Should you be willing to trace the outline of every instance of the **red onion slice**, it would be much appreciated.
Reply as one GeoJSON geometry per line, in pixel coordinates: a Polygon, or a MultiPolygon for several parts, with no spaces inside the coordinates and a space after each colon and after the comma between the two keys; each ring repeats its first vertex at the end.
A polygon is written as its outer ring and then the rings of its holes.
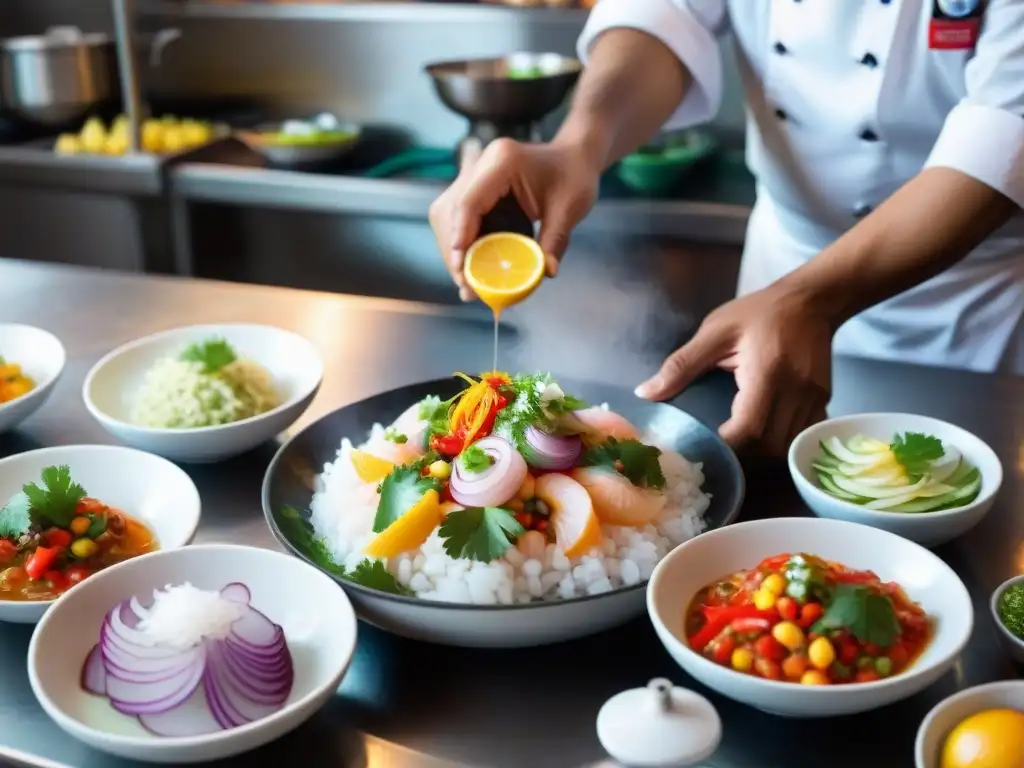
{"type": "Polygon", "coordinates": [[[153,683],[133,683],[125,681],[111,675],[107,676],[107,694],[113,707],[122,713],[135,715],[162,712],[177,706],[186,700],[203,678],[205,663],[205,653],[195,653],[194,662],[180,673],[153,683]]]}
{"type": "Polygon", "coordinates": [[[106,671],[104,665],[104,660],[98,643],[92,649],[88,655],[82,671],[81,684],[86,691],[99,695],[106,695],[106,671]]]}
{"type": "Polygon", "coordinates": [[[225,599],[243,605],[248,606],[251,599],[251,594],[248,588],[242,583],[235,582],[224,587],[220,592],[221,596],[225,599]]]}
{"type": "Polygon", "coordinates": [[[164,712],[139,715],[139,722],[154,735],[165,737],[187,737],[203,735],[217,732],[231,726],[223,726],[214,716],[206,697],[205,686],[199,684],[188,699],[180,705],[164,712]]]}
{"type": "Polygon", "coordinates": [[[89,652],[81,673],[81,686],[91,693],[107,696],[115,710],[138,717],[141,724],[154,734],[168,736],[195,736],[244,725],[279,711],[291,694],[294,681],[294,668],[283,629],[249,606],[250,592],[243,584],[233,583],[221,590],[221,597],[246,607],[225,637],[208,636],[197,645],[184,651],[154,644],[152,638],[138,628],[138,622],[152,611],[133,597],[114,607],[105,617],[100,634],[100,642],[89,652]]]}
{"type": "Polygon", "coordinates": [[[468,472],[457,457],[453,463],[453,471],[450,481],[450,491],[454,500],[463,506],[472,507],[498,506],[505,503],[515,495],[527,476],[527,465],[524,459],[508,441],[498,436],[493,435],[484,438],[472,444],[485,452],[492,461],[491,465],[480,472],[468,472]]]}
{"type": "Polygon", "coordinates": [[[552,435],[529,425],[525,430],[522,448],[526,462],[529,466],[539,470],[548,471],[558,471],[572,468],[577,462],[582,451],[582,439],[577,435],[552,435]]]}

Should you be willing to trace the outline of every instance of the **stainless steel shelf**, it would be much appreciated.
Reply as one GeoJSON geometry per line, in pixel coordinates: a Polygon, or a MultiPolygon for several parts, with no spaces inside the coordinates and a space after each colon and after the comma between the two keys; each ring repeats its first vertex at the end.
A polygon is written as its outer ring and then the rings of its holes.
{"type": "Polygon", "coordinates": [[[384,21],[463,22],[492,21],[504,18],[532,23],[582,25],[589,13],[585,9],[526,8],[468,3],[396,2],[392,0],[326,3],[222,3],[199,0],[139,0],[138,11],[141,15],[184,18],[315,21],[384,21]]]}
{"type": "MultiPolygon", "coordinates": [[[[199,202],[327,213],[366,215],[425,220],[429,206],[443,188],[442,184],[418,180],[385,180],[321,175],[261,168],[242,168],[206,163],[183,163],[169,170],[169,192],[174,199],[186,202],[199,202]]],[[[627,233],[684,238],[704,242],[742,244],[750,209],[747,205],[679,200],[663,201],[641,200],[602,200],[580,226],[581,231],[627,233]]]]}
{"type": "Polygon", "coordinates": [[[120,157],[70,156],[57,155],[48,149],[29,147],[0,147],[0,184],[10,186],[43,187],[66,191],[118,194],[133,197],[159,197],[163,192],[162,169],[163,162],[161,158],[143,154],[120,157]]]}

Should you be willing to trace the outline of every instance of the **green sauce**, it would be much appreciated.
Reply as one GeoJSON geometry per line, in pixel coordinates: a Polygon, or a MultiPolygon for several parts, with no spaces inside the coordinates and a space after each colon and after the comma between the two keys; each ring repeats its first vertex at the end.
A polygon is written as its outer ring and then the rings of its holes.
{"type": "Polygon", "coordinates": [[[1017,637],[1024,640],[1024,583],[1017,583],[1007,588],[1000,597],[998,604],[999,617],[1006,628],[1017,637]]]}

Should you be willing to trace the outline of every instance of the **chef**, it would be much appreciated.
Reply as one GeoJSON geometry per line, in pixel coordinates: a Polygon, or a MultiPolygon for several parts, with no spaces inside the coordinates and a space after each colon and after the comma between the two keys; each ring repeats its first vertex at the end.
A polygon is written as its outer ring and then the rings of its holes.
{"type": "Polygon", "coordinates": [[[831,352],[989,372],[1024,374],[1024,222],[1019,210],[1024,204],[1024,0],[599,0],[579,40],[579,54],[587,63],[568,116],[555,139],[545,144],[492,143],[431,207],[431,224],[463,299],[472,299],[461,274],[462,254],[477,236],[481,216],[510,190],[540,227],[538,236],[554,276],[573,227],[594,203],[601,171],[663,130],[697,125],[713,119],[722,102],[723,74],[719,38],[728,31],[733,35],[748,106],[747,162],[757,180],[757,198],[748,227],[737,298],[709,314],[691,341],[669,357],[656,375],[638,387],[638,395],[658,400],[674,396],[698,376],[715,367],[734,371],[739,391],[721,434],[734,445],[778,453],[806,426],[823,417],[830,390],[831,352]]]}

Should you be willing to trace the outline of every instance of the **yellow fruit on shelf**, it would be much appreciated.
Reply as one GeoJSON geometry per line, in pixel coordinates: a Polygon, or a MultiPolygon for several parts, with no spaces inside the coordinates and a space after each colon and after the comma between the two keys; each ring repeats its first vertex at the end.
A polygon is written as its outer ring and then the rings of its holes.
{"type": "Polygon", "coordinates": [[[364,553],[372,557],[383,558],[395,557],[405,552],[417,549],[427,540],[435,528],[440,524],[445,513],[442,507],[438,492],[432,489],[427,491],[421,499],[374,538],[364,550],[364,553]]]}
{"type": "Polygon", "coordinates": [[[58,137],[53,150],[57,153],[69,155],[81,153],[82,149],[78,136],[71,134],[63,134],[58,137]]]}
{"type": "Polygon", "coordinates": [[[1024,768],[1024,712],[1008,709],[992,709],[975,714],[962,721],[948,736],[943,747],[940,768],[1024,768]]]}

